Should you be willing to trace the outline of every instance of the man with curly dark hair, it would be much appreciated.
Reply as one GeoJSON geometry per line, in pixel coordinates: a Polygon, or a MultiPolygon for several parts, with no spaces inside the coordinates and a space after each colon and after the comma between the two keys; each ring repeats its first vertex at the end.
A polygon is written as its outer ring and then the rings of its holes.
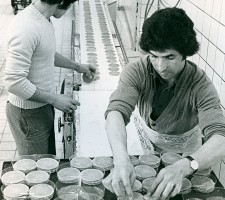
{"type": "Polygon", "coordinates": [[[184,10],[177,8],[166,8],[157,11],[143,23],[143,29],[140,41],[140,46],[147,54],[134,63],[131,63],[124,67],[120,77],[118,87],[111,96],[109,105],[105,114],[106,120],[106,130],[113,154],[114,160],[114,168],[110,174],[103,182],[106,188],[120,196],[126,195],[131,196],[133,195],[131,188],[136,176],[135,171],[128,154],[127,145],[127,134],[125,126],[129,123],[132,112],[135,110],[134,115],[135,122],[144,153],[152,153],[154,150],[160,153],[171,152],[183,154],[188,152],[190,156],[185,157],[164,168],[159,172],[148,193],[145,199],[164,199],[175,196],[180,192],[183,178],[192,174],[199,170],[204,170],[211,167],[222,159],[225,155],[225,121],[216,89],[204,71],[186,58],[195,54],[199,49],[193,22],[186,14],[184,10]]]}

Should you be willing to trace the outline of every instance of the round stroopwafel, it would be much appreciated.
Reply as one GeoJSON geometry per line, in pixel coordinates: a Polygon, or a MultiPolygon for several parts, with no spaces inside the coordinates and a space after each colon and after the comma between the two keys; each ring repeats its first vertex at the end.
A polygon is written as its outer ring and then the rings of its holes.
{"type": "Polygon", "coordinates": [[[72,167],[76,168],[80,170],[84,170],[87,169],[92,168],[92,160],[90,158],[86,157],[75,157],[69,161],[71,162],[70,163],[71,167],[72,167]]]}
{"type": "Polygon", "coordinates": [[[4,173],[1,178],[1,180],[4,185],[8,185],[22,183],[25,181],[25,174],[23,172],[19,171],[10,171],[5,173],[4,173]]]}
{"type": "Polygon", "coordinates": [[[20,199],[24,198],[25,199],[28,195],[29,191],[29,187],[27,185],[23,184],[14,184],[7,186],[3,191],[4,200],[5,199],[17,199],[22,198],[20,199]]]}
{"type": "Polygon", "coordinates": [[[27,174],[28,173],[31,171],[32,171],[36,170],[37,166],[36,163],[37,162],[31,159],[22,159],[17,161],[13,164],[13,169],[16,170],[22,171],[23,172],[27,174]]]}
{"type": "Polygon", "coordinates": [[[132,191],[134,192],[138,192],[141,191],[142,187],[142,183],[138,180],[136,178],[132,187],[132,191]]]}
{"type": "Polygon", "coordinates": [[[210,168],[207,169],[203,170],[198,171],[200,170],[198,170],[195,174],[196,175],[205,176],[209,176],[211,173],[212,169],[210,168]]]}
{"type": "Polygon", "coordinates": [[[72,183],[79,182],[80,171],[78,169],[70,167],[65,167],[67,168],[64,168],[58,171],[57,174],[58,180],[63,183],[72,183]]]}
{"type": "Polygon", "coordinates": [[[139,159],[135,156],[134,155],[130,155],[130,159],[132,164],[134,165],[132,166],[136,166],[140,164],[140,163],[139,159]]]}
{"type": "Polygon", "coordinates": [[[98,156],[100,157],[95,157],[92,162],[93,163],[93,167],[102,171],[108,171],[112,169],[113,167],[113,159],[111,157],[105,156],[98,156]]]}
{"type": "Polygon", "coordinates": [[[150,177],[155,177],[156,175],[156,170],[150,166],[148,165],[139,165],[135,167],[135,170],[137,179],[142,181],[143,180],[150,177]]]}
{"type": "Polygon", "coordinates": [[[162,162],[164,165],[165,166],[170,165],[183,158],[182,157],[182,156],[176,153],[164,153],[161,157],[162,162]]]}
{"type": "Polygon", "coordinates": [[[141,155],[139,156],[140,164],[147,165],[148,165],[154,168],[158,168],[160,164],[160,158],[157,156],[150,154],[144,154],[146,155],[141,155]]]}
{"type": "Polygon", "coordinates": [[[37,171],[33,171],[28,173],[26,176],[26,183],[30,186],[32,186],[36,184],[45,183],[48,181],[50,177],[49,173],[45,172],[47,171],[38,170],[37,171]]]}
{"type": "Polygon", "coordinates": [[[46,171],[51,173],[55,172],[55,171],[58,167],[59,166],[59,162],[56,160],[52,158],[42,158],[38,160],[37,163],[37,168],[40,170],[46,171]]]}
{"type": "Polygon", "coordinates": [[[104,174],[101,170],[95,169],[87,169],[81,172],[81,180],[84,184],[89,185],[97,185],[101,183],[104,176],[104,174]]]}
{"type": "MultiPolygon", "coordinates": [[[[135,192],[134,191],[132,200],[144,200],[144,196],[141,194],[137,192],[135,192]]],[[[124,197],[117,197],[117,200],[129,200],[131,199],[127,196],[122,196],[124,197]]]]}
{"type": "Polygon", "coordinates": [[[155,177],[149,177],[151,178],[147,178],[142,181],[142,185],[143,191],[147,193],[150,189],[152,184],[155,179],[155,177]]]}
{"type": "Polygon", "coordinates": [[[32,200],[32,198],[35,199],[50,199],[52,198],[54,193],[54,189],[51,185],[47,184],[38,184],[33,186],[32,186],[29,191],[29,195],[32,200]]]}
{"type": "Polygon", "coordinates": [[[182,186],[180,192],[182,194],[186,194],[190,192],[191,190],[191,188],[192,184],[190,180],[186,178],[184,178],[182,182],[182,186]]]}
{"type": "Polygon", "coordinates": [[[191,180],[192,186],[194,190],[204,193],[207,193],[212,192],[215,186],[215,183],[211,178],[202,176],[194,176],[191,180]]]}

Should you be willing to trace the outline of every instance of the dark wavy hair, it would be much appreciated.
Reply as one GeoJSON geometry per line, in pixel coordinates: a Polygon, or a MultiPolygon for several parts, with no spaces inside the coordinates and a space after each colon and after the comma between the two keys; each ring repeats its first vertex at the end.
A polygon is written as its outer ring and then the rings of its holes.
{"type": "Polygon", "coordinates": [[[50,5],[59,4],[59,9],[67,9],[70,4],[76,2],[74,1],[79,1],[77,0],[41,0],[41,1],[46,3],[50,5]]]}
{"type": "Polygon", "coordinates": [[[155,12],[147,19],[145,21],[142,28],[142,34],[140,40],[140,45],[141,49],[148,53],[150,50],[157,51],[163,51],[167,49],[172,49],[177,51],[186,58],[186,56],[191,56],[198,52],[199,48],[199,43],[197,42],[196,33],[194,30],[194,24],[190,18],[187,15],[183,9],[172,7],[174,8],[167,8],[159,10],[155,12]]]}

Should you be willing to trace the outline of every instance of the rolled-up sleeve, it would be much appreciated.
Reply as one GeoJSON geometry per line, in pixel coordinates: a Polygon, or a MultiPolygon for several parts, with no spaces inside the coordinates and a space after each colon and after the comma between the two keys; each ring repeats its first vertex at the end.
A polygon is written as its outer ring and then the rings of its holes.
{"type": "Polygon", "coordinates": [[[109,104],[107,109],[105,113],[105,119],[110,111],[119,111],[122,115],[124,119],[125,124],[128,124],[130,120],[130,117],[137,103],[139,97],[140,85],[140,76],[141,78],[140,72],[138,69],[138,65],[137,63],[135,64],[129,64],[124,67],[121,73],[120,78],[117,89],[113,92],[109,100],[109,104]]]}
{"type": "Polygon", "coordinates": [[[217,92],[213,84],[208,78],[209,77],[205,77],[204,79],[200,81],[199,85],[196,89],[196,101],[197,109],[198,113],[199,125],[202,130],[204,137],[205,140],[208,140],[211,136],[216,135],[221,135],[225,136],[225,117],[224,117],[222,109],[220,105],[220,100],[217,92]]]}

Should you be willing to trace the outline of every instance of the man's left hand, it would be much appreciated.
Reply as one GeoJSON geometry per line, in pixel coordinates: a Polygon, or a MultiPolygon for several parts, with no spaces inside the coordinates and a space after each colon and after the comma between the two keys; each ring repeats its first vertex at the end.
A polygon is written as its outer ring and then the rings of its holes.
{"type": "Polygon", "coordinates": [[[91,79],[92,79],[96,72],[96,68],[93,66],[89,64],[80,64],[80,65],[76,71],[79,73],[85,73],[88,78],[91,79]]]}
{"type": "Polygon", "coordinates": [[[175,162],[175,163],[164,168],[159,172],[150,189],[148,194],[144,196],[146,200],[164,200],[168,198],[176,196],[180,192],[182,185],[183,178],[188,174],[190,173],[190,170],[187,162],[183,158],[182,160],[175,162]]]}

